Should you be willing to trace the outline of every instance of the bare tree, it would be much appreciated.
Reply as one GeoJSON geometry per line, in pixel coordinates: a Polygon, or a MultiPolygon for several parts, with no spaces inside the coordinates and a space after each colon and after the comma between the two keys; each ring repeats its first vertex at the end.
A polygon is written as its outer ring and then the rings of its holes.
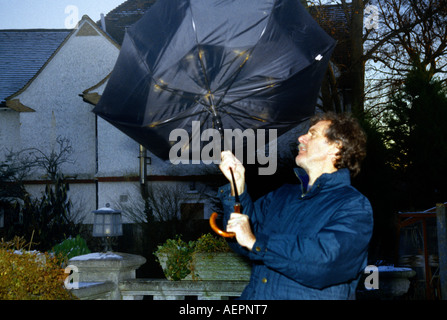
{"type": "Polygon", "coordinates": [[[388,101],[390,97],[403,82],[404,78],[412,67],[416,66],[421,70],[427,70],[430,77],[438,77],[445,87],[447,76],[447,0],[384,0],[376,2],[380,15],[380,27],[376,32],[369,35],[367,51],[365,53],[365,60],[372,60],[370,71],[377,76],[370,80],[370,89],[368,93],[375,102],[370,104],[371,110],[379,115],[383,110],[382,103],[388,101]]]}
{"type": "Polygon", "coordinates": [[[60,166],[64,163],[72,163],[70,157],[73,152],[73,148],[69,139],[65,137],[57,136],[56,142],[58,146],[58,150],[52,149],[50,153],[48,154],[35,147],[26,149],[32,159],[31,161],[37,166],[43,168],[46,172],[51,180],[56,180],[57,176],[60,172],[60,166]]]}
{"type": "MultiPolygon", "coordinates": [[[[345,46],[348,64],[336,66],[342,72],[342,76],[335,80],[333,71],[329,68],[328,77],[325,83],[327,93],[329,89],[337,88],[339,79],[347,81],[351,89],[352,111],[360,116],[365,110],[365,101],[367,106],[366,111],[380,112],[380,108],[401,81],[415,62],[420,62],[424,68],[431,70],[433,76],[437,75],[445,79],[446,72],[447,20],[447,0],[353,0],[349,2],[342,0],[327,1],[323,0],[309,0],[310,9],[316,11],[316,20],[327,30],[329,34],[342,36],[337,46],[345,46]],[[329,4],[337,6],[344,12],[344,19],[342,28],[331,21],[334,17],[326,16],[322,13],[329,4]],[[370,18],[378,19],[373,27],[364,23],[370,18]],[[365,15],[365,9],[369,6],[375,10],[365,15]]],[[[330,96],[326,94],[326,106],[335,109],[339,108],[340,102],[334,99],[336,95],[330,96]]]]}
{"type": "Polygon", "coordinates": [[[23,198],[26,193],[22,183],[23,178],[28,175],[35,165],[30,159],[29,154],[23,151],[15,152],[8,150],[5,156],[5,160],[0,163],[0,201],[12,201],[13,198],[23,198]]]}
{"type": "MultiPolygon", "coordinates": [[[[123,212],[123,215],[133,222],[138,223],[146,223],[152,221],[165,222],[187,220],[191,217],[181,215],[181,204],[198,198],[196,196],[202,194],[202,190],[195,194],[190,194],[186,192],[184,187],[180,184],[150,183],[145,193],[144,197],[139,196],[135,197],[128,193],[128,201],[123,203],[115,203],[114,206],[123,212]]],[[[138,192],[132,192],[133,195],[138,195],[138,192]]]]}
{"type": "Polygon", "coordinates": [[[0,167],[0,176],[2,181],[9,181],[11,182],[24,180],[22,179],[27,176],[36,165],[31,158],[29,154],[26,150],[15,152],[11,150],[7,150],[5,157],[5,160],[1,162],[0,167]]]}

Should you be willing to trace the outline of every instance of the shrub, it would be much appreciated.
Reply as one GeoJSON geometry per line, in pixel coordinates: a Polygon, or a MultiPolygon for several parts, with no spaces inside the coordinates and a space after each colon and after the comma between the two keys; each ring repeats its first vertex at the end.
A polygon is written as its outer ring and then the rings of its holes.
{"type": "Polygon", "coordinates": [[[65,276],[56,258],[47,253],[40,253],[36,251],[13,250],[4,246],[0,246],[0,300],[71,300],[76,299],[69,291],[65,289],[63,280],[65,276]]]}
{"type": "Polygon", "coordinates": [[[212,234],[208,233],[204,234],[195,241],[195,245],[194,252],[210,253],[219,252],[230,252],[231,250],[227,242],[224,238],[220,237],[213,236],[212,234]]]}
{"type": "Polygon", "coordinates": [[[232,251],[225,239],[216,237],[209,233],[203,235],[196,240],[187,242],[183,241],[178,234],[175,239],[169,239],[154,252],[154,254],[160,263],[161,263],[160,259],[164,256],[166,257],[166,267],[163,271],[166,277],[175,281],[183,279],[190,274],[193,268],[191,264],[195,252],[207,253],[220,252],[227,252],[232,251]]]}
{"type": "Polygon", "coordinates": [[[163,245],[158,247],[157,251],[153,252],[159,260],[162,255],[166,255],[167,258],[166,263],[166,269],[163,270],[167,278],[176,281],[180,280],[184,278],[190,274],[190,265],[192,257],[192,253],[194,248],[194,242],[184,242],[179,235],[174,239],[167,239],[163,245]]]}
{"type": "Polygon", "coordinates": [[[78,235],[74,238],[70,238],[66,239],[62,242],[54,246],[51,251],[56,256],[59,258],[62,264],[64,263],[73,257],[90,253],[91,252],[88,247],[85,240],[78,235]]]}
{"type": "Polygon", "coordinates": [[[63,177],[59,177],[53,184],[48,184],[45,188],[44,194],[39,198],[34,198],[30,194],[26,194],[20,205],[16,205],[15,210],[11,211],[9,216],[5,220],[5,227],[4,237],[9,240],[12,236],[19,235],[27,239],[32,239],[37,249],[43,252],[49,251],[55,244],[59,243],[68,237],[80,234],[83,227],[71,212],[71,208],[72,204],[68,196],[69,188],[69,184],[64,182],[63,177]]]}

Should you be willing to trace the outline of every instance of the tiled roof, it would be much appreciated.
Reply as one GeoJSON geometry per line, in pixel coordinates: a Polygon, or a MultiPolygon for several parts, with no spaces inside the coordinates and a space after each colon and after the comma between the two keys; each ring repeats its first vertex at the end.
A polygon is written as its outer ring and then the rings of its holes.
{"type": "Polygon", "coordinates": [[[44,30],[37,29],[33,30],[0,30],[0,103],[23,88],[34,76],[47,61],[64,40],[70,34],[71,30],[44,30]]]}
{"type": "MultiPolygon", "coordinates": [[[[140,19],[144,14],[157,0],[128,0],[123,3],[110,12],[105,16],[106,28],[107,33],[118,43],[121,45],[123,40],[126,28],[130,26],[140,19]]],[[[101,21],[97,22],[98,26],[101,26],[101,21]]]]}

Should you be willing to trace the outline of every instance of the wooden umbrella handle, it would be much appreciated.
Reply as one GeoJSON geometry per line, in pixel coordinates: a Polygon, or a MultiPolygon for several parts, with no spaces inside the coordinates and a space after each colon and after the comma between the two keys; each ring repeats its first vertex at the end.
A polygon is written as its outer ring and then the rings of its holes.
{"type": "MultiPolygon", "coordinates": [[[[210,217],[210,220],[209,220],[211,228],[218,234],[223,237],[231,238],[235,236],[235,232],[226,232],[222,230],[218,227],[216,223],[216,219],[218,215],[215,211],[210,217]]],[[[232,168],[230,167],[229,169],[231,173],[233,187],[235,195],[235,199],[234,212],[237,213],[241,213],[241,205],[239,201],[239,197],[236,185],[232,168]]]]}
{"type": "MultiPolygon", "coordinates": [[[[236,233],[232,232],[227,232],[222,230],[217,226],[216,221],[218,215],[215,211],[211,216],[209,221],[210,223],[211,228],[219,235],[223,237],[230,238],[234,237],[236,233]]],[[[240,204],[236,204],[234,207],[234,212],[239,213],[241,213],[241,206],[240,204]]]]}

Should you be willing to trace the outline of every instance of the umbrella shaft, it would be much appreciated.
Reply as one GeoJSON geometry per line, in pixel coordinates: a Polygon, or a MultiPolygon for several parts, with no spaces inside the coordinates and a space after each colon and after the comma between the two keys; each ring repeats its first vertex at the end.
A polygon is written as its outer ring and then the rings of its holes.
{"type": "Polygon", "coordinates": [[[215,127],[219,132],[221,136],[222,141],[224,136],[223,133],[223,127],[222,122],[220,117],[216,112],[214,108],[212,106],[213,115],[212,120],[215,127]]]}

